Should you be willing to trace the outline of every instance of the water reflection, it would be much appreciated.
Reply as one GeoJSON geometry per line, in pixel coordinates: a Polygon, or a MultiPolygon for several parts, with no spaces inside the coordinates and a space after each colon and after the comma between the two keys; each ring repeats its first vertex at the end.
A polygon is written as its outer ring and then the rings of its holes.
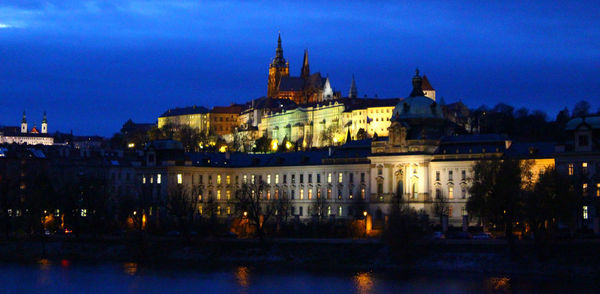
{"type": "Polygon", "coordinates": [[[45,259],[42,259],[38,260],[39,268],[42,270],[49,270],[51,266],[51,264],[50,260],[43,258],[45,259]]]}
{"type": "Polygon", "coordinates": [[[484,281],[484,286],[485,290],[490,292],[497,293],[511,293],[510,280],[510,278],[506,277],[492,277],[485,280],[484,281]]]}
{"type": "Polygon", "coordinates": [[[239,266],[235,271],[235,275],[236,279],[238,285],[244,288],[248,288],[250,284],[249,279],[249,271],[248,267],[243,266],[239,266]]]}
{"type": "Polygon", "coordinates": [[[354,277],[354,283],[356,287],[357,291],[357,293],[365,294],[367,293],[371,293],[372,290],[374,285],[372,274],[367,272],[358,272],[354,277]]]}
{"type": "Polygon", "coordinates": [[[130,263],[125,263],[123,264],[123,268],[125,273],[132,276],[136,274],[138,271],[138,264],[134,262],[128,262],[130,263]]]}

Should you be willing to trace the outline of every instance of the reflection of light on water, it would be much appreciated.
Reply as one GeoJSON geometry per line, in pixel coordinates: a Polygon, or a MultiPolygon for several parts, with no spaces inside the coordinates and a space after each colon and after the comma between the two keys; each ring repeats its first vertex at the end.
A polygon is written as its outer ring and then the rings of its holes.
{"type": "Polygon", "coordinates": [[[354,277],[354,282],[356,286],[357,290],[357,293],[369,293],[372,289],[374,284],[372,275],[370,273],[364,272],[359,272],[361,273],[357,273],[354,277]]]}
{"type": "Polygon", "coordinates": [[[511,293],[510,288],[510,278],[506,277],[494,277],[487,279],[484,281],[484,285],[485,289],[489,291],[493,291],[497,292],[498,291],[502,293],[511,293]]]}
{"type": "Polygon", "coordinates": [[[40,269],[44,270],[48,270],[50,268],[51,264],[51,262],[47,259],[40,259],[38,262],[39,266],[40,264],[40,269]]]}
{"type": "Polygon", "coordinates": [[[124,272],[129,275],[134,275],[137,273],[138,269],[138,264],[133,262],[128,262],[130,263],[124,263],[123,268],[124,268],[124,272]]]}
{"type": "Polygon", "coordinates": [[[241,266],[237,268],[235,272],[235,276],[238,284],[239,285],[242,287],[247,288],[249,285],[249,270],[247,267],[241,266]]]}
{"type": "Polygon", "coordinates": [[[62,259],[64,260],[61,260],[61,266],[64,267],[68,267],[70,265],[70,261],[66,259],[62,259]]]}

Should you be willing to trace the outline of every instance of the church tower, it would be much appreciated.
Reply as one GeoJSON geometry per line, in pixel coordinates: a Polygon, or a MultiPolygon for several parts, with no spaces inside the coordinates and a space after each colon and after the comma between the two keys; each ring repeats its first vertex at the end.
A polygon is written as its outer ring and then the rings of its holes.
{"type": "Polygon", "coordinates": [[[354,75],[352,75],[352,79],[351,84],[349,91],[348,98],[357,98],[358,96],[355,80],[354,75]]]}
{"type": "Polygon", "coordinates": [[[280,33],[278,39],[278,45],[276,51],[276,55],[273,59],[269,67],[268,90],[267,96],[274,98],[278,96],[280,82],[282,77],[289,76],[289,63],[285,60],[283,56],[283,52],[280,33]]]}
{"type": "Polygon", "coordinates": [[[307,79],[310,75],[310,70],[308,58],[308,51],[309,50],[305,49],[304,54],[303,64],[301,69],[301,73],[300,75],[303,79],[307,79]]]}
{"type": "Polygon", "coordinates": [[[26,114],[24,110],[23,114],[21,126],[21,133],[27,133],[28,130],[27,125],[26,114]]]}
{"type": "Polygon", "coordinates": [[[46,113],[44,110],[43,118],[41,126],[41,133],[43,134],[47,134],[47,118],[46,113]]]}

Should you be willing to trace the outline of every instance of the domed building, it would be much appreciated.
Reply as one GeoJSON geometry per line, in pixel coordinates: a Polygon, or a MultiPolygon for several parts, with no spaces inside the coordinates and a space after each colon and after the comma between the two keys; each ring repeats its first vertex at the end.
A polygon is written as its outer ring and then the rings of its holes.
{"type": "Polygon", "coordinates": [[[372,147],[373,153],[390,153],[413,152],[420,152],[433,153],[439,144],[439,139],[443,136],[447,134],[446,127],[446,123],[441,106],[433,99],[426,96],[422,89],[423,78],[419,74],[418,68],[415,75],[412,80],[413,89],[408,98],[401,100],[395,107],[392,114],[390,127],[388,128],[389,136],[388,141],[375,141],[372,147]]]}

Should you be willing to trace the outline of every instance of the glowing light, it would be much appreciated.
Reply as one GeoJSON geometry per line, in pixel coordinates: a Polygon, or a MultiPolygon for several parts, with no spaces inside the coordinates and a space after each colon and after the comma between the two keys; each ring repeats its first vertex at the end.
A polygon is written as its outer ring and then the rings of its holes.
{"type": "Polygon", "coordinates": [[[129,143],[128,146],[128,148],[135,148],[135,143],[129,143]]]}
{"type": "Polygon", "coordinates": [[[354,277],[354,282],[356,286],[357,292],[358,293],[370,293],[373,288],[374,284],[373,279],[371,274],[366,272],[361,272],[363,273],[357,273],[354,277]]]}
{"type": "Polygon", "coordinates": [[[367,215],[367,211],[365,211],[362,213],[364,214],[362,215],[366,217],[367,215]]]}
{"type": "Polygon", "coordinates": [[[227,147],[228,146],[224,145],[219,148],[219,152],[223,152],[221,153],[227,152],[227,147]]]}
{"type": "Polygon", "coordinates": [[[278,141],[279,140],[275,139],[271,141],[271,148],[273,151],[277,151],[278,149],[278,141]]]}
{"type": "Polygon", "coordinates": [[[291,142],[287,141],[285,145],[286,145],[286,149],[288,149],[288,150],[292,148],[293,146],[293,144],[291,142]]]}
{"type": "Polygon", "coordinates": [[[247,217],[247,213],[248,215],[247,211],[244,211],[243,214],[244,217],[247,217]]]}
{"type": "Polygon", "coordinates": [[[123,264],[124,272],[129,275],[134,275],[137,273],[138,269],[138,264],[133,262],[131,262],[123,264]]]}

